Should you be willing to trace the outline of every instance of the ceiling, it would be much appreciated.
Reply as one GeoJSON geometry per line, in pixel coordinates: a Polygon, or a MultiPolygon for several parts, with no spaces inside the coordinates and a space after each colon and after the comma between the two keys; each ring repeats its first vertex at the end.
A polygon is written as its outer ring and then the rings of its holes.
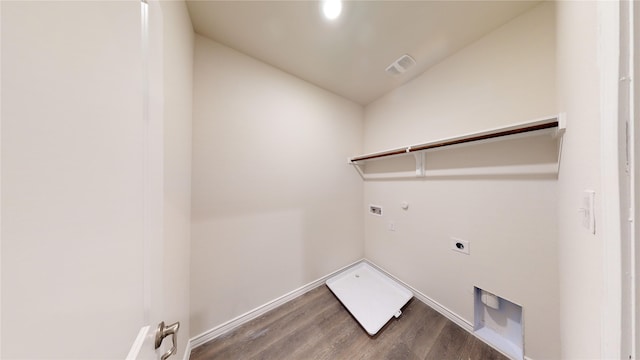
{"type": "Polygon", "coordinates": [[[413,78],[435,64],[534,6],[538,1],[354,1],[344,2],[341,16],[331,22],[322,16],[319,1],[216,1],[190,0],[187,4],[195,32],[358,103],[365,105],[413,78]],[[401,75],[389,75],[384,69],[404,54],[410,54],[417,63],[401,75]]]}

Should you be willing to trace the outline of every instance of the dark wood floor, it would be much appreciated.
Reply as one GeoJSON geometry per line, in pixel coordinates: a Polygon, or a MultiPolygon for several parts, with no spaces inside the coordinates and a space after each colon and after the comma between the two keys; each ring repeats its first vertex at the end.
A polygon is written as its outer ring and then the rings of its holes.
{"type": "Polygon", "coordinates": [[[420,301],[414,298],[406,305],[400,318],[394,318],[373,337],[369,336],[326,286],[321,286],[293,300],[236,329],[193,350],[190,360],[221,359],[391,359],[397,360],[404,359],[478,359],[487,360],[508,359],[420,301]]]}

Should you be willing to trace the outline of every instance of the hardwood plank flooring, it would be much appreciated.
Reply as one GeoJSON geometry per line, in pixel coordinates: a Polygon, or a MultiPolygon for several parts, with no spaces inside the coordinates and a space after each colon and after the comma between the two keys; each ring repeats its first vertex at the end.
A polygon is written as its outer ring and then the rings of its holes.
{"type": "Polygon", "coordinates": [[[400,318],[394,318],[374,336],[369,336],[326,286],[321,286],[191,351],[190,360],[280,359],[308,359],[329,360],[344,359],[443,360],[448,359],[471,360],[503,360],[507,358],[417,299],[413,299],[406,305],[400,318]]]}

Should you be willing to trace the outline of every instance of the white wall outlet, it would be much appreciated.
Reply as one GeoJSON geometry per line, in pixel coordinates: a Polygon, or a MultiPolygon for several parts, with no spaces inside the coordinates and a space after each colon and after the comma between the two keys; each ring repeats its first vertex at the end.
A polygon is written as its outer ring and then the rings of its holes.
{"type": "Polygon", "coordinates": [[[451,238],[451,249],[458,252],[465,254],[470,255],[470,246],[469,241],[453,238],[451,238]]]}
{"type": "Polygon", "coordinates": [[[369,213],[373,215],[380,216],[382,216],[382,207],[377,205],[369,205],[369,213]]]}

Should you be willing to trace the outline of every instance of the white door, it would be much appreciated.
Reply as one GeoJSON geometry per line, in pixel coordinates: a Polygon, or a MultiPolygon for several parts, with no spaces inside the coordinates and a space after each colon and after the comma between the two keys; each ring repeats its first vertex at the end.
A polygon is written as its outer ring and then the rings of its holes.
{"type": "Polygon", "coordinates": [[[633,262],[634,295],[633,313],[635,311],[635,317],[633,327],[634,337],[633,341],[634,359],[640,359],[640,218],[638,214],[640,211],[640,188],[639,186],[640,180],[640,82],[637,77],[640,75],[640,5],[636,2],[630,2],[632,7],[633,15],[632,31],[634,42],[632,48],[634,74],[633,87],[633,102],[632,127],[633,131],[630,131],[630,142],[632,149],[631,173],[632,173],[631,189],[633,205],[633,223],[632,234],[633,245],[635,252],[633,262]]]}
{"type": "Polygon", "coordinates": [[[144,222],[145,232],[144,243],[145,251],[143,260],[144,270],[144,291],[145,295],[144,314],[145,324],[140,330],[127,356],[127,360],[149,360],[164,359],[176,353],[177,335],[180,326],[179,321],[165,324],[164,283],[163,277],[165,256],[163,252],[163,236],[162,232],[163,222],[163,157],[163,46],[162,35],[163,31],[162,10],[157,0],[145,0],[140,2],[143,87],[143,98],[145,133],[144,141],[145,149],[144,174],[143,178],[145,199],[144,204],[144,222]]]}
{"type": "Polygon", "coordinates": [[[622,217],[621,236],[622,302],[622,317],[621,359],[639,358],[638,347],[640,343],[638,339],[639,310],[638,275],[640,255],[640,247],[637,243],[639,237],[637,215],[640,199],[637,187],[639,176],[638,162],[639,148],[637,143],[639,126],[638,108],[639,90],[638,83],[633,77],[640,69],[637,55],[638,51],[638,17],[640,10],[633,1],[620,3],[620,40],[619,113],[619,126],[622,133],[619,146],[622,163],[620,167],[620,193],[622,217]]]}
{"type": "Polygon", "coordinates": [[[2,343],[0,358],[122,359],[126,357],[140,329],[150,325],[152,332],[163,317],[162,290],[162,174],[161,87],[155,86],[162,58],[151,61],[159,43],[152,37],[147,49],[142,32],[142,13],[140,0],[114,1],[50,1],[34,2],[2,0],[1,5],[1,187],[1,252],[2,290],[1,315],[2,343]]]}

